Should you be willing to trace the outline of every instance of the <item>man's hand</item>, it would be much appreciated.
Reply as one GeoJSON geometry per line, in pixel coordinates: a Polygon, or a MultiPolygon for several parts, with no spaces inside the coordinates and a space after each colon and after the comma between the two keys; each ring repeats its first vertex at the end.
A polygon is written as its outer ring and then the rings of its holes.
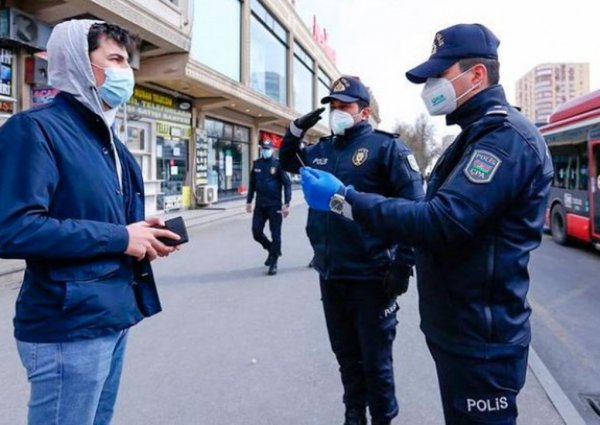
{"type": "Polygon", "coordinates": [[[252,205],[253,204],[250,203],[246,204],[246,212],[248,213],[252,213],[253,210],[252,205]]]}
{"type": "Polygon", "coordinates": [[[304,133],[307,130],[311,128],[316,125],[319,120],[322,119],[322,114],[325,110],[325,108],[321,107],[293,121],[294,126],[299,129],[304,133]]]}
{"type": "Polygon", "coordinates": [[[412,267],[402,263],[393,262],[387,275],[384,279],[383,285],[385,293],[390,297],[395,297],[403,294],[408,290],[410,276],[413,274],[412,267]]]}
{"type": "Polygon", "coordinates": [[[282,216],[285,220],[289,214],[289,206],[290,205],[286,204],[282,206],[282,216]]]}
{"type": "Polygon", "coordinates": [[[345,192],[346,188],[340,180],[332,174],[321,170],[313,169],[309,167],[304,167],[301,169],[302,183],[302,187],[305,198],[309,206],[315,210],[324,211],[330,211],[330,200],[333,195],[341,191],[345,192]]]}
{"type": "Polygon", "coordinates": [[[158,257],[164,257],[178,249],[175,247],[170,247],[164,244],[157,239],[159,237],[164,237],[176,240],[180,238],[177,234],[165,229],[156,228],[153,226],[165,226],[164,220],[154,217],[149,219],[131,224],[126,227],[129,235],[129,242],[125,254],[134,257],[139,261],[147,257],[151,262],[158,257]]]}

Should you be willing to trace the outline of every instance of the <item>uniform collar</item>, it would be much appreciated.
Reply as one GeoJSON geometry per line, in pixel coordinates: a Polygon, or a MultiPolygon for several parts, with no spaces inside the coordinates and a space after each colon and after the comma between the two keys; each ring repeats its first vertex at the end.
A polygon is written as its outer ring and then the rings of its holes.
{"type": "Polygon", "coordinates": [[[341,136],[336,137],[346,140],[348,140],[356,138],[372,131],[372,127],[366,119],[361,121],[345,131],[345,134],[341,136]]]}
{"type": "Polygon", "coordinates": [[[479,93],[472,98],[460,107],[457,110],[446,116],[446,121],[447,125],[457,124],[463,129],[469,125],[483,117],[487,111],[496,106],[503,105],[503,106],[508,105],[503,88],[499,85],[493,85],[479,93]]]}

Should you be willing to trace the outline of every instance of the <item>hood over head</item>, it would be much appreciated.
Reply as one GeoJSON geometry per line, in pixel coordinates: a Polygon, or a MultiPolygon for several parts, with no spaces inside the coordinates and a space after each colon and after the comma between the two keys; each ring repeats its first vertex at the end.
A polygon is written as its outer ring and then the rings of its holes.
{"type": "Polygon", "coordinates": [[[47,53],[49,81],[54,88],[72,95],[80,102],[93,112],[106,119],[100,98],[96,86],[88,51],[88,36],[91,26],[96,23],[104,23],[101,21],[81,19],[83,20],[71,20],[58,24],[54,28],[47,44],[47,53]]]}

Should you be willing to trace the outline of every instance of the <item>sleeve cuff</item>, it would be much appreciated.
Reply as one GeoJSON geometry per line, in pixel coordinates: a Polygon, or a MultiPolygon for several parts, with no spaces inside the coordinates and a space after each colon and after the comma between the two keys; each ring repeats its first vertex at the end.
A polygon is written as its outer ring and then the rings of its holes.
{"type": "Polygon", "coordinates": [[[303,134],[303,130],[299,128],[295,125],[293,121],[290,123],[290,127],[289,127],[291,134],[297,138],[302,138],[303,134]]]}
{"type": "Polygon", "coordinates": [[[115,225],[114,231],[111,234],[111,238],[108,242],[109,246],[108,252],[124,253],[127,249],[129,241],[129,234],[126,226],[122,225],[115,225]]]}

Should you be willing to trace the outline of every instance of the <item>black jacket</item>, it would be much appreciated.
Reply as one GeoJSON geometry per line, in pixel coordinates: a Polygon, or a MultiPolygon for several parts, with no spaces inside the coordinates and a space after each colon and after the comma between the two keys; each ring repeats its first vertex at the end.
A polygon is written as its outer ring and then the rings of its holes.
{"type": "Polygon", "coordinates": [[[291,182],[289,177],[276,158],[272,158],[266,159],[260,158],[255,160],[251,171],[249,188],[247,196],[247,203],[251,203],[256,192],[256,206],[261,207],[281,207],[282,203],[282,189],[284,194],[284,204],[289,204],[291,200],[291,182]]]}

